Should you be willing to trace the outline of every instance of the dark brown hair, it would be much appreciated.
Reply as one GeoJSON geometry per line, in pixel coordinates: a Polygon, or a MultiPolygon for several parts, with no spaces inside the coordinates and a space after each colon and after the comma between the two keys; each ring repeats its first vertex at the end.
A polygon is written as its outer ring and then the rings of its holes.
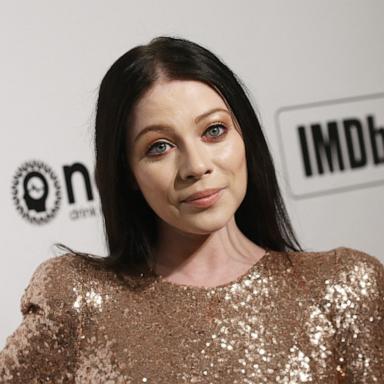
{"type": "Polygon", "coordinates": [[[156,215],[146,202],[140,191],[132,188],[132,175],[127,163],[126,142],[126,133],[129,128],[129,119],[135,104],[140,98],[156,81],[161,76],[171,80],[193,80],[203,82],[219,92],[235,117],[241,129],[246,151],[248,182],[245,198],[235,213],[235,220],[242,233],[259,246],[276,251],[301,250],[291,225],[279,188],[272,159],[256,114],[246,94],[244,86],[234,73],[216,56],[204,47],[182,38],[166,37],[158,37],[153,39],[146,45],[137,46],[124,54],[112,65],[105,75],[100,86],[97,105],[95,137],[96,160],[95,175],[103,212],[109,254],[101,262],[121,268],[127,265],[133,270],[146,264],[150,257],[150,250],[157,240],[156,215]]]}

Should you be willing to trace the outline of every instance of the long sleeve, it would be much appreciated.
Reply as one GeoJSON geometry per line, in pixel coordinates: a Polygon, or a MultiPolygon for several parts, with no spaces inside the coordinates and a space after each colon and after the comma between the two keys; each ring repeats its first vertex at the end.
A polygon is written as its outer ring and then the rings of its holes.
{"type": "Polygon", "coordinates": [[[338,330],[336,334],[337,343],[338,365],[341,383],[355,384],[372,383],[382,383],[384,376],[384,266],[378,259],[362,252],[346,248],[338,248],[336,265],[341,266],[337,273],[335,281],[329,281],[328,294],[334,305],[335,323],[338,330]]]}
{"type": "Polygon", "coordinates": [[[71,307],[73,296],[71,281],[73,274],[69,269],[71,257],[61,256],[44,262],[36,269],[21,299],[21,310],[23,317],[21,324],[7,339],[6,346],[0,354],[0,383],[72,383],[76,364],[76,350],[78,319],[75,312],[71,307]]]}

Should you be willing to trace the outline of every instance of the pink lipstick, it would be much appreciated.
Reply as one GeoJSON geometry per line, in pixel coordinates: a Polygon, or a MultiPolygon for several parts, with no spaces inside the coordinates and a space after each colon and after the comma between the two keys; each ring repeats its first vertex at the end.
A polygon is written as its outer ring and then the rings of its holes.
{"type": "Polygon", "coordinates": [[[219,199],[222,193],[222,189],[217,189],[213,190],[208,190],[195,194],[192,195],[187,199],[183,201],[184,203],[192,205],[196,207],[201,207],[203,208],[208,207],[216,203],[219,199]]]}

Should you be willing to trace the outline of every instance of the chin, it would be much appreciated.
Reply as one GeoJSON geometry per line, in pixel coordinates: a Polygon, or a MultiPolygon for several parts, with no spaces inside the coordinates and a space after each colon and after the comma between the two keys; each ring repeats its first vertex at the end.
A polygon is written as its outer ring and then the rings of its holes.
{"type": "Polygon", "coordinates": [[[220,217],[207,217],[203,218],[201,217],[197,218],[192,222],[186,223],[183,226],[181,220],[176,225],[181,231],[191,233],[205,235],[215,232],[221,229],[226,226],[226,225],[233,215],[220,215],[220,217]]]}
{"type": "Polygon", "coordinates": [[[162,223],[183,233],[206,235],[219,230],[226,226],[229,221],[233,218],[237,208],[237,204],[232,204],[228,202],[215,209],[209,209],[198,212],[189,213],[183,213],[180,211],[168,212],[168,214],[159,216],[162,223]]]}

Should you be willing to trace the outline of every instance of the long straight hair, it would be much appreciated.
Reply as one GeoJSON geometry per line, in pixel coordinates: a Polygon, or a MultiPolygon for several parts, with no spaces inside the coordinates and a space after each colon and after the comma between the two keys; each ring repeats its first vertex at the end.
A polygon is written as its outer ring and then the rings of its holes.
{"type": "Polygon", "coordinates": [[[100,262],[119,268],[127,267],[133,273],[140,271],[147,264],[151,257],[151,248],[158,240],[156,215],[146,202],[141,192],[133,187],[133,176],[128,164],[126,142],[133,109],[140,98],[160,77],[172,80],[193,80],[203,82],[219,93],[229,108],[241,130],[245,146],[248,177],[246,194],[235,215],[236,224],[244,235],[259,246],[278,251],[297,251],[301,249],[290,222],[279,188],[272,159],[257,116],[246,94],[245,87],[237,77],[220,59],[207,49],[193,42],[180,38],[161,36],[151,40],[148,44],[135,47],[124,54],[112,65],[103,78],[100,86],[97,104],[95,131],[95,149],[96,153],[95,176],[100,197],[109,252],[107,257],[101,258],[100,262]]]}

